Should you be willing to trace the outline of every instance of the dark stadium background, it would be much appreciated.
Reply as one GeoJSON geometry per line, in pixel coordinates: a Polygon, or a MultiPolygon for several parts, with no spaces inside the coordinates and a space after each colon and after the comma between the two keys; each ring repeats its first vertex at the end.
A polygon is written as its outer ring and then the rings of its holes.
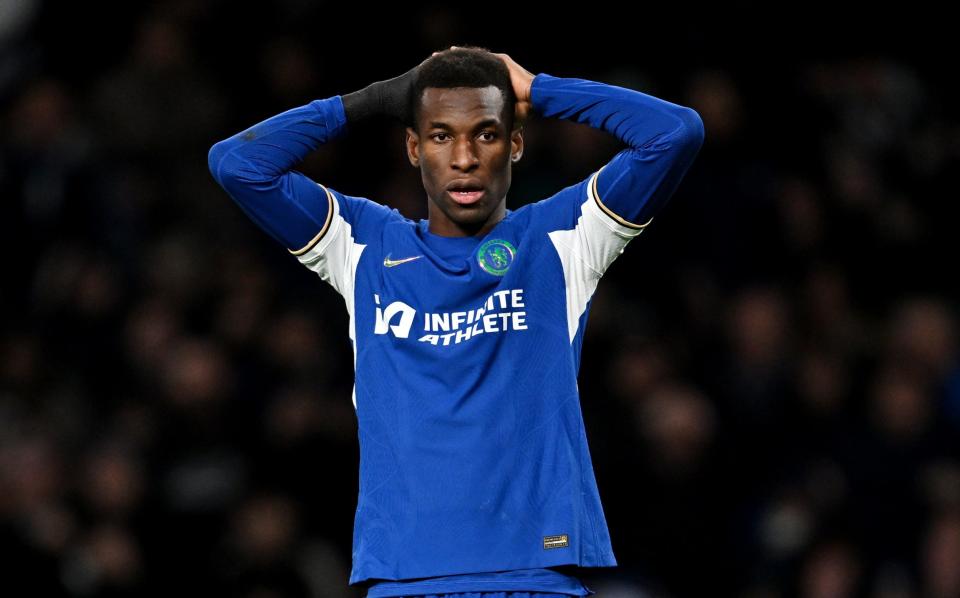
{"type": "MultiPolygon", "coordinates": [[[[706,144],[673,199],[609,270],[594,295],[580,373],[581,405],[618,567],[583,575],[600,598],[666,596],[949,598],[960,595],[960,403],[955,204],[960,151],[952,21],[920,5],[844,8],[834,5],[615,5],[405,4],[392,7],[296,0],[257,4],[210,0],[146,3],[82,3],[0,0],[0,247],[4,265],[0,296],[0,564],[4,596],[128,596],[355,597],[363,593],[348,586],[358,462],[347,317],[341,297],[250,222],[208,174],[206,156],[211,144],[283,110],[400,74],[442,47],[470,44],[509,54],[528,70],[622,85],[697,109],[706,124],[706,144]]],[[[382,201],[415,220],[427,216],[419,175],[405,160],[399,125],[370,123],[310,156],[300,170],[340,190],[382,201]]],[[[536,118],[527,125],[525,156],[516,167],[507,205],[516,208],[585,178],[622,148],[614,137],[581,124],[536,118]]]]}

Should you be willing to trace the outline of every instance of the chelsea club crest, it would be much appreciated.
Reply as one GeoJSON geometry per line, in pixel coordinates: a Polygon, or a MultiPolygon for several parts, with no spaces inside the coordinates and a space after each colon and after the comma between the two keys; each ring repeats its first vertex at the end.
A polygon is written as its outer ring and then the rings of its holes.
{"type": "Polygon", "coordinates": [[[516,250],[512,244],[505,240],[499,239],[492,239],[483,243],[477,250],[477,259],[480,266],[487,272],[494,275],[500,276],[504,275],[516,256],[516,250]]]}

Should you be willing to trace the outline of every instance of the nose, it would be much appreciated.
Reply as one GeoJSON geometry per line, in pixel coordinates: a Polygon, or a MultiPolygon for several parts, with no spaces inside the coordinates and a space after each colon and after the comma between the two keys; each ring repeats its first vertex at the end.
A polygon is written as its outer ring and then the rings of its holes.
{"type": "Polygon", "coordinates": [[[469,170],[479,164],[479,159],[473,145],[472,140],[466,138],[454,142],[451,158],[452,167],[462,170],[469,170]]]}

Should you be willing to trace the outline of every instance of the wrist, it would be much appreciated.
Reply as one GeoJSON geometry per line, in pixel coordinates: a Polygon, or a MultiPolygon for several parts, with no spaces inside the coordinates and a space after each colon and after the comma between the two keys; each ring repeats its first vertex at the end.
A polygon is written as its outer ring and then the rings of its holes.
{"type": "Polygon", "coordinates": [[[381,99],[382,95],[381,82],[374,82],[362,89],[342,95],[345,117],[350,124],[365,119],[382,112],[382,103],[381,99]]]}
{"type": "Polygon", "coordinates": [[[386,115],[404,122],[408,121],[410,96],[415,75],[416,67],[401,75],[384,81],[377,81],[358,91],[349,93],[343,96],[345,113],[348,121],[356,121],[376,115],[386,115]]]}
{"type": "Polygon", "coordinates": [[[525,79],[522,89],[521,96],[517,98],[519,102],[520,101],[532,102],[531,94],[532,92],[532,87],[535,76],[531,75],[525,79]]]}

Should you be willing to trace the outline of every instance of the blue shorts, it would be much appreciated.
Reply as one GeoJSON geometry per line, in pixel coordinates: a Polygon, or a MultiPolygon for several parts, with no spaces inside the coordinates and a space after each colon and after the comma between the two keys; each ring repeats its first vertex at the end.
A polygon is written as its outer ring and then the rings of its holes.
{"type": "Polygon", "coordinates": [[[431,594],[425,594],[406,596],[403,598],[571,598],[570,594],[563,594],[546,592],[506,591],[490,591],[488,592],[466,592],[431,594]]]}

